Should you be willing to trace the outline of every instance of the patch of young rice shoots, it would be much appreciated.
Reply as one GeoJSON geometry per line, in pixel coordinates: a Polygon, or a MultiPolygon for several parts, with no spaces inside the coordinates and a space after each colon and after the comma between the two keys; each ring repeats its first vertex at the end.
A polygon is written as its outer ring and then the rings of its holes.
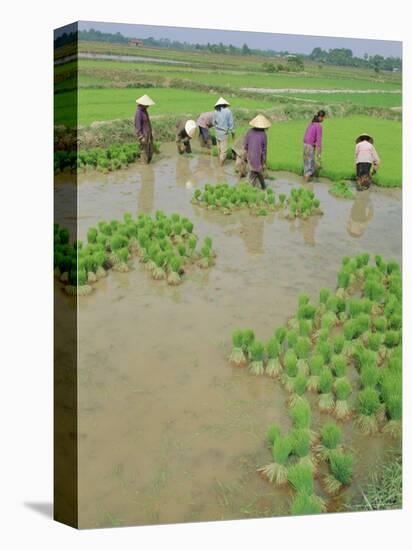
{"type": "Polygon", "coordinates": [[[347,362],[344,356],[342,355],[333,355],[332,358],[332,366],[336,377],[339,378],[346,376],[347,372],[347,362]]]}
{"type": "Polygon", "coordinates": [[[329,368],[324,367],[319,378],[319,390],[321,394],[319,397],[319,408],[321,411],[328,412],[332,411],[334,407],[334,396],[332,392],[333,382],[333,376],[329,368]]]}
{"type": "Polygon", "coordinates": [[[313,492],[313,487],[314,483],[312,470],[309,466],[301,464],[296,464],[289,467],[288,472],[288,481],[291,485],[298,493],[302,494],[311,495],[313,492]]]}
{"type": "Polygon", "coordinates": [[[295,428],[308,429],[310,428],[311,418],[311,410],[309,402],[304,399],[298,402],[292,407],[289,410],[289,415],[295,428]]]}
{"type": "Polygon", "coordinates": [[[302,515],[314,515],[319,514],[325,511],[325,506],[321,498],[314,494],[310,495],[303,493],[298,493],[294,498],[291,507],[291,515],[299,516],[302,515]]]}
{"type": "Polygon", "coordinates": [[[372,434],[378,432],[377,414],[381,406],[378,391],[372,388],[368,387],[359,392],[357,399],[356,409],[358,415],[356,419],[356,424],[359,430],[364,434],[372,434]]]}
{"type": "Polygon", "coordinates": [[[339,420],[345,420],[350,416],[351,412],[348,401],[347,401],[349,397],[352,392],[352,387],[348,379],[342,378],[336,382],[335,387],[336,400],[334,413],[339,420]]]}
{"type": "Polygon", "coordinates": [[[263,364],[265,348],[263,342],[254,341],[250,348],[250,357],[251,361],[249,365],[249,370],[252,374],[257,375],[262,375],[264,372],[264,364],[263,364]]]}
{"type": "Polygon", "coordinates": [[[281,432],[281,428],[276,424],[271,424],[267,430],[266,439],[269,447],[272,448],[276,440],[282,435],[281,432]]]}
{"type": "Polygon", "coordinates": [[[241,366],[245,365],[247,361],[243,349],[243,333],[241,329],[236,329],[232,334],[232,342],[233,346],[231,354],[229,358],[230,363],[234,364],[236,366],[241,366]]]}
{"type": "Polygon", "coordinates": [[[279,362],[280,345],[278,341],[274,336],[268,342],[266,349],[268,360],[266,368],[266,373],[271,376],[278,376],[282,369],[280,361],[279,362]]]}

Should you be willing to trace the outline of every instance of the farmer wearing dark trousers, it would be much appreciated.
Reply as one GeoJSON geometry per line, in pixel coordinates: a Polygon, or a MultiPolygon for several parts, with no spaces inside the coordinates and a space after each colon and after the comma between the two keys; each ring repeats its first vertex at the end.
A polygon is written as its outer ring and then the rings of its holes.
{"type": "Polygon", "coordinates": [[[270,121],[262,115],[258,115],[249,123],[252,127],[247,133],[245,139],[244,146],[249,166],[249,180],[252,185],[257,187],[259,184],[262,189],[266,189],[267,186],[263,175],[266,163],[267,145],[267,138],[265,130],[271,126],[270,121]]]}
{"type": "Polygon", "coordinates": [[[380,161],[378,154],[373,144],[375,140],[369,135],[363,132],[356,140],[355,155],[356,171],[357,179],[356,177],[357,189],[361,191],[369,188],[372,182],[371,176],[377,171],[380,161]]]}
{"type": "Polygon", "coordinates": [[[192,152],[190,140],[196,135],[197,131],[197,126],[194,120],[180,119],[176,126],[176,142],[178,153],[181,154],[187,153],[189,154],[192,152]]]}
{"type": "Polygon", "coordinates": [[[209,149],[211,148],[213,140],[211,135],[209,129],[213,127],[214,112],[205,112],[200,115],[197,121],[197,125],[199,128],[199,135],[200,145],[209,149]]]}
{"type": "Polygon", "coordinates": [[[153,155],[153,137],[151,124],[148,112],[149,107],[155,104],[149,96],[145,95],[136,100],[137,106],[134,123],[136,135],[139,143],[140,159],[143,164],[148,164],[151,162],[153,155]]]}

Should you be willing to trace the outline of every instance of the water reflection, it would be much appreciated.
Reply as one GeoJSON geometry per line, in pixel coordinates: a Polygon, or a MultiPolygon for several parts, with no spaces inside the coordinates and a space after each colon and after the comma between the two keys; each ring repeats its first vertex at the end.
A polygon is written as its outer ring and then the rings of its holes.
{"type": "Polygon", "coordinates": [[[240,235],[244,243],[246,249],[248,253],[256,255],[259,254],[263,254],[264,250],[263,244],[264,236],[264,230],[265,218],[260,216],[254,217],[251,216],[247,217],[242,217],[240,224],[241,226],[240,235]]]}
{"type": "Polygon", "coordinates": [[[350,216],[347,225],[347,231],[349,235],[355,238],[361,237],[364,233],[368,225],[373,218],[374,213],[373,204],[371,198],[371,194],[370,189],[357,193],[357,195],[350,212],[350,216]]]}
{"type": "Polygon", "coordinates": [[[138,210],[143,212],[148,213],[152,212],[154,204],[155,175],[154,167],[150,165],[146,165],[142,166],[141,175],[141,181],[140,190],[138,196],[138,210]]]}

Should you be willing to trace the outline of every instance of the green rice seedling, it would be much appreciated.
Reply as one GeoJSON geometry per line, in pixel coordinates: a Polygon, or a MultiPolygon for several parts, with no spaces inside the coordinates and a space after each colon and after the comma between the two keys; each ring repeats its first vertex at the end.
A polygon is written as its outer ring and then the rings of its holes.
{"type": "Polygon", "coordinates": [[[322,355],[322,356],[324,360],[325,364],[329,364],[331,360],[333,349],[331,344],[327,341],[318,341],[316,347],[316,353],[322,355]]]}
{"type": "Polygon", "coordinates": [[[335,382],[335,387],[336,401],[334,411],[335,416],[340,420],[345,420],[350,417],[351,411],[349,406],[348,399],[352,392],[352,386],[347,378],[341,378],[335,382]]]}
{"type": "Polygon", "coordinates": [[[354,459],[352,453],[345,453],[339,450],[335,450],[330,453],[329,462],[331,473],[324,478],[324,487],[326,492],[331,495],[336,495],[338,492],[351,483],[353,474],[353,465],[354,459]]]}
{"type": "Polygon", "coordinates": [[[332,327],[336,324],[337,320],[336,314],[333,312],[329,311],[325,313],[324,313],[321,318],[321,328],[330,331],[332,327]]]}
{"type": "Polygon", "coordinates": [[[386,347],[389,348],[393,348],[399,345],[401,340],[401,335],[400,331],[390,330],[389,330],[385,333],[384,342],[386,347]]]}
{"type": "Polygon", "coordinates": [[[265,347],[263,343],[258,341],[254,341],[250,348],[250,359],[251,361],[249,365],[249,370],[252,374],[257,375],[262,375],[264,372],[264,355],[265,347]]]}
{"type": "Polygon", "coordinates": [[[338,275],[338,288],[341,289],[347,290],[352,283],[353,285],[353,276],[351,272],[348,268],[344,267],[339,270],[338,275]]]}
{"type": "Polygon", "coordinates": [[[344,346],[345,342],[345,338],[343,334],[339,334],[334,338],[333,343],[333,350],[335,354],[339,355],[342,353],[344,346]]]}
{"type": "Polygon", "coordinates": [[[389,318],[388,323],[388,328],[394,330],[400,330],[402,326],[402,316],[401,314],[397,314],[395,313],[389,318]]]}
{"type": "Polygon", "coordinates": [[[308,379],[304,374],[298,373],[296,377],[294,378],[293,383],[293,387],[292,389],[293,393],[289,401],[290,406],[295,405],[298,401],[302,399],[306,391],[308,379]]]}
{"type": "Polygon", "coordinates": [[[321,440],[319,444],[316,448],[316,455],[320,460],[324,461],[329,460],[330,455],[332,451],[336,450],[341,448],[342,432],[341,428],[337,424],[333,422],[326,422],[322,427],[320,431],[321,440]]]}
{"type": "Polygon", "coordinates": [[[300,359],[307,359],[311,350],[311,342],[309,338],[307,337],[298,337],[293,347],[294,350],[299,360],[300,359]]]}
{"type": "Polygon", "coordinates": [[[180,257],[176,256],[175,256],[169,261],[170,271],[167,277],[167,284],[175,286],[181,284],[182,280],[181,275],[180,277],[180,272],[182,268],[182,261],[180,257]]]}
{"type": "Polygon", "coordinates": [[[155,261],[156,265],[155,269],[152,271],[152,275],[155,280],[164,280],[166,277],[166,272],[165,268],[167,263],[167,254],[164,252],[159,252],[156,257],[155,261]]]}
{"type": "Polygon", "coordinates": [[[268,342],[266,348],[267,355],[268,359],[266,369],[266,373],[270,376],[275,377],[279,375],[282,371],[282,367],[281,363],[279,359],[280,349],[280,345],[276,337],[272,337],[268,342]]]}
{"type": "Polygon", "coordinates": [[[329,338],[329,331],[326,329],[320,329],[316,334],[317,342],[327,342],[329,338]]]}
{"type": "Polygon", "coordinates": [[[313,324],[312,320],[308,319],[301,319],[299,322],[299,331],[301,336],[304,337],[310,337],[311,334],[313,329],[313,324]]]}
{"type": "Polygon", "coordinates": [[[380,303],[383,299],[385,295],[385,289],[384,285],[372,279],[373,280],[366,280],[364,286],[364,293],[366,297],[375,302],[380,303]]]}
{"type": "Polygon", "coordinates": [[[284,355],[283,361],[284,365],[284,369],[283,382],[288,392],[292,392],[294,385],[294,380],[298,373],[297,361],[297,357],[293,349],[288,349],[284,355]]]}
{"type": "Polygon", "coordinates": [[[305,399],[301,399],[295,404],[289,408],[289,414],[293,424],[293,427],[296,428],[308,430],[310,429],[311,417],[311,410],[309,402],[305,399]]]}
{"type": "Polygon", "coordinates": [[[123,247],[121,248],[116,250],[116,254],[117,260],[118,261],[113,264],[113,270],[121,272],[128,272],[129,268],[127,264],[129,257],[129,252],[127,247],[123,247]]]}
{"type": "Polygon", "coordinates": [[[294,498],[291,507],[291,515],[297,516],[304,515],[314,515],[319,514],[325,511],[325,506],[323,500],[318,496],[314,494],[309,495],[305,493],[298,493],[294,498]]]}
{"type": "Polygon", "coordinates": [[[324,304],[326,306],[328,300],[331,294],[330,290],[326,288],[321,288],[319,294],[319,302],[320,304],[324,304]]]}
{"type": "Polygon", "coordinates": [[[326,303],[326,309],[333,312],[337,314],[338,312],[338,308],[339,302],[338,297],[334,295],[330,295],[326,303]]]}
{"type": "Polygon", "coordinates": [[[270,449],[272,448],[276,440],[281,437],[282,433],[281,428],[276,424],[271,424],[268,429],[267,431],[266,438],[267,443],[270,449]]]}
{"type": "Polygon", "coordinates": [[[243,332],[243,352],[249,356],[250,352],[250,349],[252,345],[255,340],[255,335],[253,330],[249,329],[245,329],[243,332]]]}
{"type": "Polygon", "coordinates": [[[373,333],[369,331],[366,335],[366,343],[369,348],[373,351],[378,352],[381,346],[382,342],[382,336],[379,332],[373,333]]]}
{"type": "Polygon", "coordinates": [[[288,479],[288,473],[287,462],[292,451],[292,442],[290,436],[279,436],[274,442],[272,449],[273,462],[262,468],[259,468],[258,471],[262,476],[272,483],[274,483],[279,486],[286,484],[288,479]]]}
{"type": "Polygon", "coordinates": [[[336,181],[338,182],[333,182],[329,189],[329,193],[339,198],[351,200],[355,199],[355,195],[351,189],[350,185],[344,181],[336,181]]]}
{"type": "Polygon", "coordinates": [[[280,192],[279,197],[280,206],[283,207],[285,206],[286,196],[286,194],[285,193],[281,193],[280,192]]]}
{"type": "Polygon", "coordinates": [[[211,248],[204,244],[201,249],[201,257],[199,261],[198,260],[198,264],[201,268],[206,269],[212,266],[213,264],[213,259],[212,252],[211,248]]]}
{"type": "Polygon", "coordinates": [[[298,297],[298,307],[300,307],[309,304],[310,299],[308,294],[304,293],[300,293],[298,297]]]}
{"type": "Polygon", "coordinates": [[[402,393],[400,393],[389,395],[385,403],[388,420],[387,424],[384,426],[383,431],[388,434],[395,438],[399,438],[402,433],[402,393]]]}
{"type": "Polygon", "coordinates": [[[334,355],[332,358],[332,365],[333,371],[336,377],[338,378],[342,378],[346,376],[347,372],[347,362],[344,356],[342,355],[334,355]]]}
{"type": "Polygon", "coordinates": [[[96,243],[96,241],[98,233],[96,229],[92,227],[88,229],[87,235],[87,239],[88,243],[96,243]]]}
{"type": "Polygon", "coordinates": [[[313,391],[318,392],[319,390],[319,378],[323,368],[324,364],[324,360],[322,354],[313,354],[309,362],[309,366],[310,374],[308,381],[307,388],[309,391],[313,391]]]}
{"type": "Polygon", "coordinates": [[[287,333],[287,344],[289,349],[294,348],[294,347],[296,344],[298,339],[298,335],[296,331],[294,330],[289,330],[287,333]]]}
{"type": "Polygon", "coordinates": [[[275,330],[275,336],[278,342],[282,345],[285,340],[287,333],[286,329],[284,327],[280,327],[275,330]]]}
{"type": "Polygon", "coordinates": [[[314,484],[313,473],[312,469],[309,465],[303,464],[297,464],[293,465],[288,468],[288,481],[295,490],[300,494],[304,494],[309,495],[313,494],[313,488],[314,484]]]}
{"type": "Polygon", "coordinates": [[[309,319],[313,320],[316,316],[317,310],[316,306],[315,306],[311,304],[301,304],[303,305],[299,306],[298,313],[298,318],[301,319],[309,319]]]}
{"type": "Polygon", "coordinates": [[[335,404],[334,399],[334,395],[332,391],[333,385],[333,375],[328,367],[324,367],[320,375],[319,380],[319,390],[320,394],[318,403],[319,409],[323,412],[331,412],[334,408],[335,404]]]}
{"type": "Polygon", "coordinates": [[[377,415],[381,405],[378,391],[372,388],[368,387],[359,392],[357,398],[357,402],[356,406],[357,416],[355,423],[361,433],[367,435],[375,433],[378,431],[378,424],[377,415]]]}
{"type": "Polygon", "coordinates": [[[247,363],[247,359],[244,352],[243,347],[243,331],[239,329],[235,329],[232,334],[232,345],[233,345],[231,354],[229,358],[230,363],[236,366],[243,366],[247,363]]]}
{"type": "Polygon", "coordinates": [[[362,368],[360,373],[360,377],[362,388],[376,388],[380,377],[380,370],[375,366],[367,366],[362,368]]]}

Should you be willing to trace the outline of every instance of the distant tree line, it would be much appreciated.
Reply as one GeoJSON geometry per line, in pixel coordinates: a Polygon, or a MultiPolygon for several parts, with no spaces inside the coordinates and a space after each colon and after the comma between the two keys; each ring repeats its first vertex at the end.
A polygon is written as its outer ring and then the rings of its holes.
{"type": "Polygon", "coordinates": [[[328,64],[366,68],[371,68],[378,72],[381,70],[386,70],[390,71],[394,69],[402,69],[402,60],[398,57],[386,57],[379,55],[371,55],[366,54],[362,57],[358,57],[354,56],[352,50],[345,48],[338,48],[330,49],[327,51],[319,47],[313,49],[308,58],[313,61],[328,64]]]}
{"type": "MultiPolygon", "coordinates": [[[[204,44],[183,42],[166,38],[157,39],[153,37],[142,38],[143,44],[147,46],[176,50],[199,51],[205,51],[213,53],[246,56],[256,55],[270,57],[279,57],[287,59],[284,63],[264,62],[263,67],[267,72],[288,71],[300,71],[304,69],[304,59],[310,60],[318,63],[345,66],[350,66],[364,68],[371,68],[376,71],[402,69],[402,60],[398,57],[386,57],[379,55],[370,55],[366,54],[362,57],[355,57],[351,49],[343,48],[336,48],[325,50],[320,47],[315,47],[309,55],[292,55],[287,51],[263,50],[250,48],[245,42],[240,48],[231,44],[227,45],[221,42],[217,44],[208,43],[204,44]]],[[[124,36],[120,32],[114,33],[106,33],[93,29],[85,31],[78,31],[79,40],[99,41],[126,44],[132,39],[124,36]]],[[[62,45],[67,42],[68,38],[65,34],[55,40],[55,44],[60,39],[62,45]]]]}

